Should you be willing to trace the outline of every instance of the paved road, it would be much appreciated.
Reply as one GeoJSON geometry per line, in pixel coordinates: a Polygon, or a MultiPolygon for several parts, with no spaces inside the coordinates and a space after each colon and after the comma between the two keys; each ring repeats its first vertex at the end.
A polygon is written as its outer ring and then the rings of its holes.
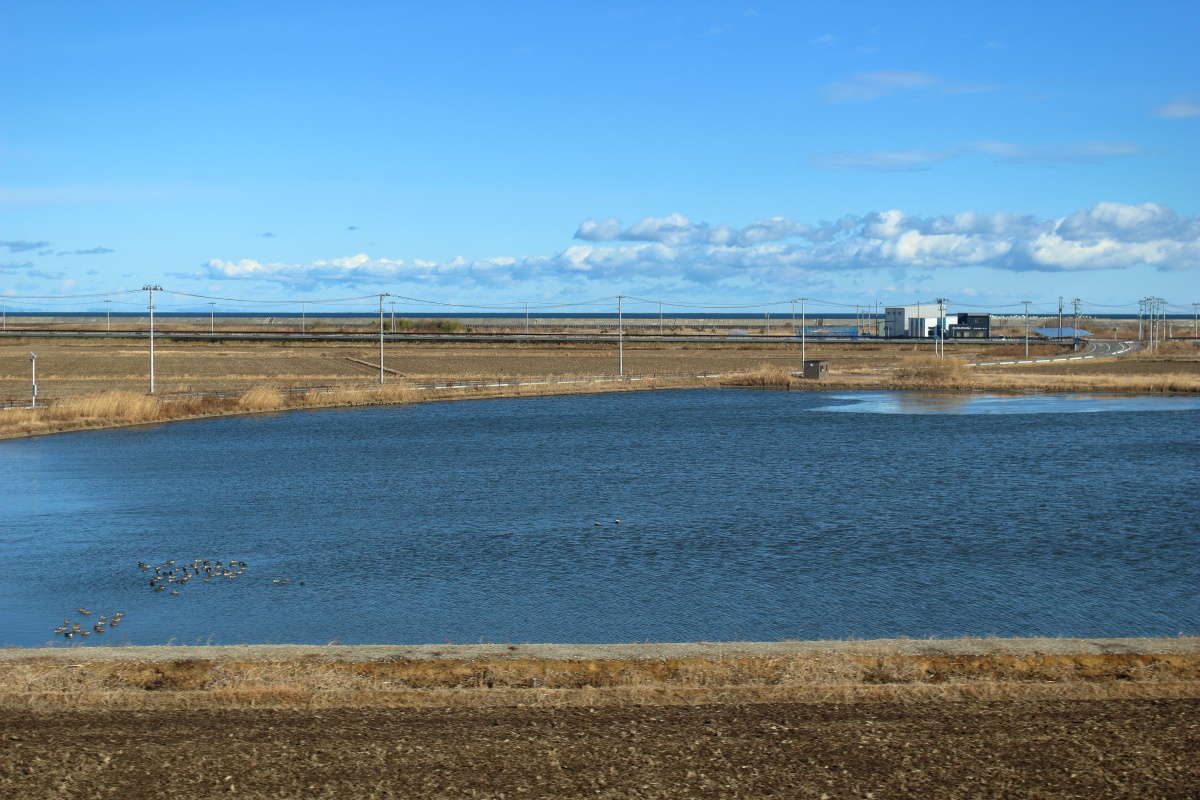
{"type": "Polygon", "coordinates": [[[987,366],[1021,364],[1056,362],[1102,358],[1117,357],[1131,353],[1141,349],[1140,342],[1129,340],[1089,340],[1085,344],[1084,348],[1075,355],[1000,361],[972,362],[969,366],[987,366]]]}

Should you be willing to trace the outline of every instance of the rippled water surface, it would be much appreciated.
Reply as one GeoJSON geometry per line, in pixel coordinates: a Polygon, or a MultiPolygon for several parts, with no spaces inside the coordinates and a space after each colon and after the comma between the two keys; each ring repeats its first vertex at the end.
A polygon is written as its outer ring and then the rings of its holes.
{"type": "Polygon", "coordinates": [[[34,645],[51,641],[51,629],[79,607],[128,613],[120,629],[91,637],[88,643],[305,642],[369,643],[702,640],[965,635],[1166,635],[1200,630],[1200,414],[1195,403],[1072,396],[950,402],[893,393],[834,394],[715,390],[505,400],[243,417],[0,443],[1,644],[34,645]],[[243,577],[185,586],[179,596],[152,592],[136,562],[197,559],[249,561],[243,577]]]}

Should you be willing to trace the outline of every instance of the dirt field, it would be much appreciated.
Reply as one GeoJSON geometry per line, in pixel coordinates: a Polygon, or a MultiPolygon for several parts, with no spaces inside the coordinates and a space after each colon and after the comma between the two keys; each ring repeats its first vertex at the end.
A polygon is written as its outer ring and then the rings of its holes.
{"type": "Polygon", "coordinates": [[[954,797],[1194,797],[1200,775],[1200,641],[1193,636],[1156,639],[982,639],[819,642],[401,646],[74,647],[0,650],[0,798],[159,797],[174,791],[197,797],[433,797],[437,798],[954,797]]]}
{"type": "MultiPolygon", "coordinates": [[[[215,390],[236,390],[267,384],[280,387],[330,386],[351,387],[378,385],[378,348],[374,344],[355,342],[232,342],[174,341],[165,336],[156,345],[156,388],[160,394],[215,390]]],[[[384,348],[388,382],[403,384],[455,379],[527,378],[616,375],[618,364],[615,344],[388,342],[384,348]]],[[[31,351],[37,352],[39,396],[47,400],[109,390],[147,391],[149,362],[147,342],[135,340],[0,338],[0,402],[28,399],[31,351]]],[[[800,344],[759,341],[682,344],[630,342],[624,347],[624,367],[627,375],[645,375],[743,372],[765,366],[799,368],[800,344]]],[[[1158,355],[1140,354],[1127,358],[979,368],[980,373],[1039,376],[1154,375],[1169,374],[1200,375],[1200,348],[1177,342],[1158,355]]],[[[932,355],[931,344],[890,342],[824,343],[808,342],[806,357],[829,360],[831,377],[868,378],[911,358],[932,355]]],[[[966,361],[1023,358],[1024,343],[983,344],[964,341],[947,343],[945,355],[966,361]]],[[[1032,357],[1069,354],[1070,347],[1034,343],[1029,350],[1032,357]]]]}
{"type": "Polygon", "coordinates": [[[963,703],[761,704],[675,707],[443,710],[194,710],[184,713],[99,711],[31,713],[0,709],[0,796],[18,798],[164,797],[449,798],[732,798],[736,797],[841,798],[1195,798],[1200,780],[1200,700],[963,703]]]}
{"type": "MultiPolygon", "coordinates": [[[[266,383],[284,386],[354,385],[373,383],[378,377],[378,348],[364,343],[239,343],[173,342],[165,339],[156,345],[156,389],[161,393],[241,388],[266,383]]],[[[617,348],[610,344],[451,344],[431,343],[387,343],[384,358],[391,382],[417,382],[450,378],[541,377],[617,374],[617,348]]],[[[28,398],[31,350],[38,353],[39,396],[48,399],[112,389],[147,391],[149,354],[146,343],[132,340],[78,340],[0,339],[0,398],[28,398]]],[[[637,375],[746,371],[764,364],[799,368],[799,344],[762,343],[663,344],[630,343],[625,346],[625,373],[637,375]]],[[[835,372],[852,373],[895,364],[902,358],[930,352],[930,345],[880,344],[808,344],[807,357],[830,359],[835,372]]],[[[987,346],[954,344],[947,346],[947,354],[971,358],[988,351],[987,346]]]]}

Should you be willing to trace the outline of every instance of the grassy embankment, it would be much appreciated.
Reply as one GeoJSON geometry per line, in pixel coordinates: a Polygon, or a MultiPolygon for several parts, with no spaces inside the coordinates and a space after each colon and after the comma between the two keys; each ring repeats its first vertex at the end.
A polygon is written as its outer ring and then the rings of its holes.
{"type": "Polygon", "coordinates": [[[496,706],[557,707],[615,705],[691,705],[721,703],[827,702],[903,702],[1035,699],[1200,698],[1200,652],[1193,644],[1160,652],[1109,654],[1091,652],[941,653],[930,647],[931,654],[839,652],[838,648],[790,655],[559,659],[521,653],[521,646],[508,646],[509,653],[466,658],[410,658],[399,655],[376,660],[348,658],[330,659],[316,652],[283,657],[227,655],[219,658],[166,660],[90,656],[87,648],[24,655],[0,659],[0,707],[35,711],[92,708],[139,710],[254,707],[283,708],[491,707],[496,706]]]}
{"type": "MultiPolygon", "coordinates": [[[[1003,367],[967,367],[966,362],[1022,356],[1023,345],[953,344],[945,359],[932,359],[922,344],[813,345],[808,354],[830,360],[830,374],[819,382],[794,377],[798,351],[741,344],[644,346],[626,348],[626,368],[645,373],[721,373],[722,378],[662,378],[622,382],[612,377],[592,383],[587,376],[601,375],[615,366],[608,346],[408,346],[389,353],[389,385],[381,387],[363,380],[374,370],[373,353],[357,346],[270,344],[228,346],[191,343],[160,348],[160,400],[143,394],[145,353],[124,342],[41,342],[42,389],[54,401],[45,408],[0,410],[0,438],[266,411],[478,398],[717,386],[775,387],[802,390],[849,389],[896,389],[942,391],[1088,391],[1126,393],[1190,393],[1200,391],[1200,350],[1187,343],[1166,344],[1155,353],[1139,353],[1118,358],[1003,367]],[[495,381],[498,375],[510,375],[524,382],[519,385],[426,390],[413,389],[419,383],[473,380],[495,381]],[[169,393],[216,389],[243,391],[243,395],[168,397],[169,393]],[[320,389],[280,391],[317,385],[320,389]]],[[[0,383],[12,398],[18,396],[29,343],[18,341],[0,351],[0,383]]],[[[1032,344],[1031,355],[1046,356],[1067,352],[1056,343],[1032,344]]]]}
{"type": "Polygon", "coordinates": [[[70,431],[273,411],[411,403],[482,398],[555,395],[719,386],[786,388],[797,390],[872,389],[1015,392],[1030,391],[1141,393],[1200,393],[1200,376],[1189,373],[1049,375],[989,373],[970,368],[961,359],[920,357],[905,360],[896,370],[880,374],[836,374],[817,382],[796,377],[790,368],[768,365],[738,375],[715,378],[657,378],[626,382],[620,381],[589,382],[580,380],[557,383],[486,386],[421,390],[400,384],[371,387],[283,392],[269,385],[254,387],[237,396],[221,397],[205,396],[158,398],[129,391],[110,391],[69,397],[39,409],[11,409],[0,413],[0,439],[70,431]]]}
{"type": "Polygon", "coordinates": [[[0,439],[64,432],[253,413],[306,409],[405,404],[424,402],[502,397],[538,396],[714,386],[715,380],[699,378],[650,378],[633,382],[611,381],[595,382],[568,381],[542,384],[530,383],[503,386],[487,385],[421,390],[401,384],[368,387],[284,392],[270,385],[254,387],[236,396],[155,397],[130,391],[109,391],[66,398],[44,407],[32,409],[23,408],[0,411],[0,439]]]}
{"type": "MultiPolygon", "coordinates": [[[[897,368],[870,378],[834,375],[828,380],[812,381],[797,377],[789,370],[774,366],[766,366],[727,381],[730,385],[800,389],[839,388],[843,386],[901,390],[1019,392],[1031,391],[1128,393],[1147,394],[1178,393],[1200,393],[1200,375],[1186,371],[1149,371],[1142,373],[1107,374],[1092,372],[1077,374],[1044,374],[999,370],[989,371],[971,367],[963,360],[951,357],[941,359],[926,356],[904,359],[897,368]]],[[[1141,361],[1150,360],[1154,356],[1141,356],[1141,361]]],[[[1140,353],[1124,358],[1137,359],[1140,353]]]]}

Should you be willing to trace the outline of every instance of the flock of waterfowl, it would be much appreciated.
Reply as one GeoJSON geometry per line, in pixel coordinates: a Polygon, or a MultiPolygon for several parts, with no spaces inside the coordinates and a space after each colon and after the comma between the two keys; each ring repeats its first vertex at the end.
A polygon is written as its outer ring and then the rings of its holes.
{"type": "MultiPolygon", "coordinates": [[[[57,635],[61,634],[69,640],[79,637],[87,637],[94,633],[101,634],[110,628],[116,628],[125,617],[125,612],[118,611],[111,615],[98,615],[90,631],[83,626],[87,623],[74,622],[68,618],[63,620],[63,623],[54,629],[53,633],[57,635]]],[[[76,610],[81,615],[86,617],[91,615],[93,611],[81,607],[76,610]]]]}
{"type": "Polygon", "coordinates": [[[154,575],[147,581],[153,592],[168,591],[170,595],[179,595],[181,589],[187,585],[190,580],[197,579],[204,583],[209,583],[215,578],[235,579],[243,574],[248,566],[246,562],[234,559],[224,562],[198,558],[189,563],[177,564],[173,558],[158,565],[153,565],[143,562],[138,562],[138,567],[146,574],[152,570],[154,575]]]}
{"type": "MultiPolygon", "coordinates": [[[[243,575],[248,567],[247,562],[237,559],[225,561],[195,558],[190,562],[177,563],[173,558],[156,565],[140,561],[136,564],[141,570],[151,591],[176,596],[193,580],[205,583],[220,579],[233,580],[243,575]]],[[[62,635],[68,640],[87,637],[94,633],[101,634],[120,625],[126,615],[122,610],[109,615],[98,615],[92,624],[88,625],[89,619],[79,623],[68,618],[52,630],[54,635],[62,635]]],[[[77,613],[84,617],[90,617],[93,612],[86,608],[78,608],[77,613]]],[[[294,582],[287,578],[272,579],[272,584],[286,584],[294,582]]],[[[304,581],[296,581],[300,585],[304,585],[304,581]]]]}
{"type": "MultiPolygon", "coordinates": [[[[247,562],[237,559],[231,559],[226,562],[195,558],[191,562],[178,563],[173,559],[154,565],[140,561],[136,563],[144,574],[154,573],[147,581],[150,591],[177,596],[181,594],[181,590],[192,580],[208,583],[221,578],[232,580],[242,576],[248,567],[247,562]]],[[[101,634],[119,625],[126,615],[119,611],[109,615],[99,615],[89,629],[81,622],[75,622],[68,618],[53,630],[54,635],[62,635],[68,640],[87,637],[94,633],[101,634]]],[[[274,578],[272,584],[288,584],[294,582],[288,578],[274,578]]],[[[80,607],[77,612],[84,617],[90,616],[93,611],[80,607]]],[[[513,536],[511,532],[494,535],[500,537],[513,536]]],[[[614,519],[612,525],[621,525],[621,519],[614,519]]],[[[602,527],[601,521],[594,521],[593,526],[602,527]]],[[[299,585],[304,586],[304,581],[295,581],[299,585]]]]}

